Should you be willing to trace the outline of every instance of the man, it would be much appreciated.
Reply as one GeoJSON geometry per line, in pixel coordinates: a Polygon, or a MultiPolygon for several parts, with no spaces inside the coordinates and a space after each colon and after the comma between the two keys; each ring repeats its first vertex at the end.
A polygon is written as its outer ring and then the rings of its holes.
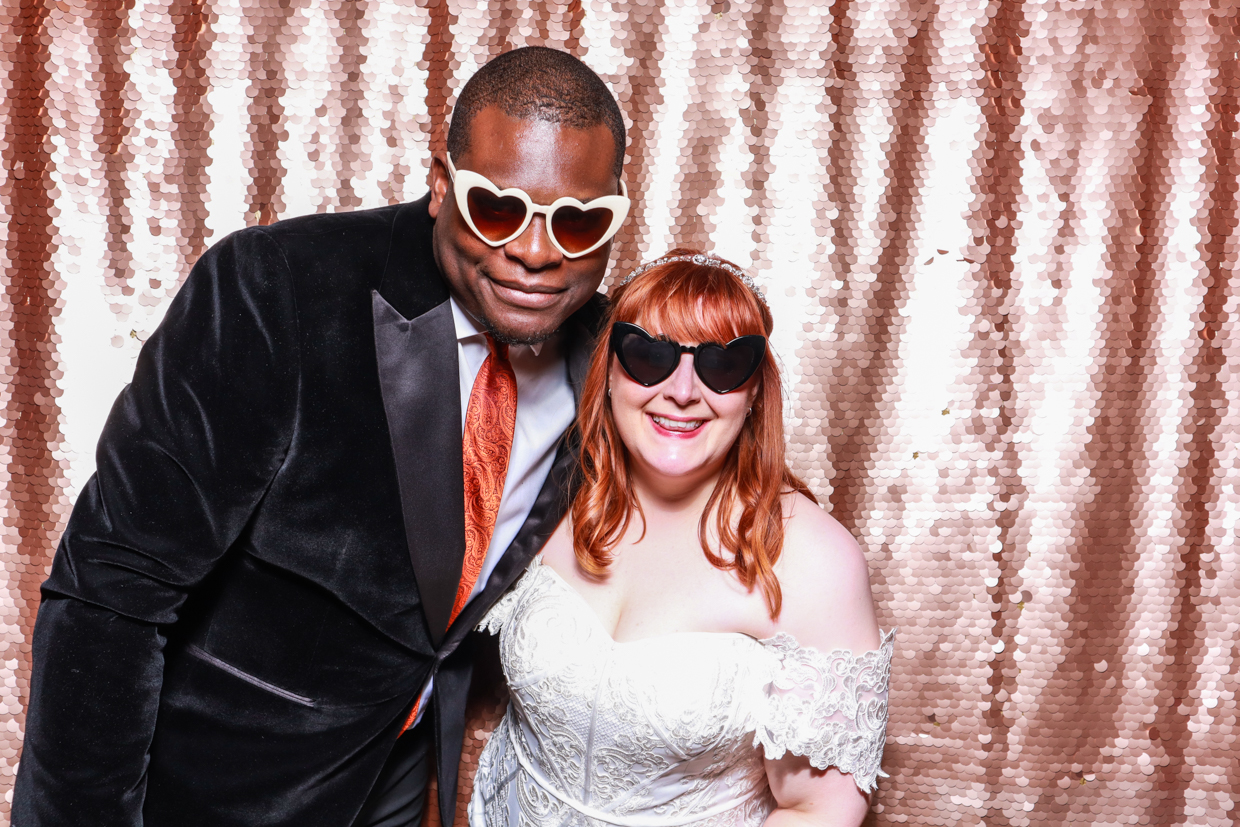
{"type": "Polygon", "coordinates": [[[117,399],[99,444],[97,473],[83,490],[57,553],[37,621],[26,741],[12,809],[14,825],[265,825],[391,827],[420,821],[431,752],[439,769],[440,808],[446,825],[452,818],[473,627],[544,542],[562,515],[573,452],[564,437],[603,306],[598,295],[612,236],[628,210],[621,174],[625,131],[615,100],[595,73],[565,53],[531,47],[488,63],[461,91],[444,153],[433,157],[430,194],[415,203],[356,213],[307,217],[235,233],[204,254],[141,355],[133,382],[117,399]]]}

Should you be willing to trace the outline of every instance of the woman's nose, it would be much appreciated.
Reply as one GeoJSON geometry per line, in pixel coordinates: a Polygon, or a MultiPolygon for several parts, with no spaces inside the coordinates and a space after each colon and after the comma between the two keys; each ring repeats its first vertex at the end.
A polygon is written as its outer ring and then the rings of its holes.
{"type": "Polygon", "coordinates": [[[681,406],[687,406],[698,400],[700,395],[697,385],[697,378],[694,371],[693,362],[694,354],[681,354],[680,361],[675,371],[665,384],[664,389],[665,395],[681,406]]]}

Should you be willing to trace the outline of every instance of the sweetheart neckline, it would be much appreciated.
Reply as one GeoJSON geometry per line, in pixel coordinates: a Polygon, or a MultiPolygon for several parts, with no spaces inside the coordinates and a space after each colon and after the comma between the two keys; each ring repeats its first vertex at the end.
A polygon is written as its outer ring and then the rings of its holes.
{"type": "Polygon", "coordinates": [[[878,653],[892,645],[896,631],[894,627],[885,632],[879,627],[880,642],[877,648],[860,653],[855,653],[849,649],[838,647],[827,652],[811,646],[802,646],[792,633],[781,631],[770,637],[761,639],[739,632],[684,631],[670,632],[624,641],[617,641],[603,624],[602,620],[585,599],[583,595],[554,569],[543,562],[539,554],[531,561],[530,568],[545,569],[562,589],[568,591],[589,617],[591,622],[612,646],[624,646],[684,636],[738,637],[756,644],[766,649],[768,645],[789,645],[799,650],[815,654],[821,657],[832,659],[842,655],[860,659],[868,655],[878,653]]]}
{"type": "Polygon", "coordinates": [[[561,587],[569,592],[577,600],[581,607],[589,616],[592,623],[613,646],[624,646],[663,639],[686,636],[712,636],[737,637],[761,645],[775,642],[781,637],[789,638],[797,645],[794,637],[786,632],[780,632],[769,638],[759,639],[741,632],[718,632],[694,630],[667,632],[630,640],[618,640],[607,630],[599,616],[588,603],[582,594],[571,585],[553,568],[545,564],[539,555],[530,566],[546,570],[561,587]]]}

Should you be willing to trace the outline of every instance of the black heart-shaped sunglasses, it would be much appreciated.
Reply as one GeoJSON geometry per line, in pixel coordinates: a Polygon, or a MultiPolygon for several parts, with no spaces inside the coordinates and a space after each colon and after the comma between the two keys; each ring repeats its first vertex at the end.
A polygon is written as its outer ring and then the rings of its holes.
{"type": "Polygon", "coordinates": [[[611,349],[630,378],[646,387],[657,385],[674,374],[682,353],[692,353],[695,371],[704,384],[715,393],[723,394],[733,391],[745,384],[758,368],[766,351],[767,339],[760,335],[741,336],[724,345],[711,342],[688,346],[663,338],[656,338],[638,325],[616,321],[609,336],[611,349]]]}

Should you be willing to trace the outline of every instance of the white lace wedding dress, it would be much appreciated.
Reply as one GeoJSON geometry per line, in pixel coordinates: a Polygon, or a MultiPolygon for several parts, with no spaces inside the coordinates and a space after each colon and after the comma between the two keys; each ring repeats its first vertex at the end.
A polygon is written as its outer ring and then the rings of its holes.
{"type": "Polygon", "coordinates": [[[880,648],[857,657],[843,650],[826,654],[799,645],[787,633],[762,641],[737,633],[680,633],[616,643],[583,598],[551,569],[536,560],[513,588],[486,616],[479,628],[500,634],[500,654],[512,702],[480,757],[470,809],[470,827],[604,827],[757,827],[775,807],[764,773],[763,754],[774,759],[790,752],[808,757],[814,766],[850,772],[861,790],[870,791],[881,773],[893,633],[884,634],[880,648]]]}

